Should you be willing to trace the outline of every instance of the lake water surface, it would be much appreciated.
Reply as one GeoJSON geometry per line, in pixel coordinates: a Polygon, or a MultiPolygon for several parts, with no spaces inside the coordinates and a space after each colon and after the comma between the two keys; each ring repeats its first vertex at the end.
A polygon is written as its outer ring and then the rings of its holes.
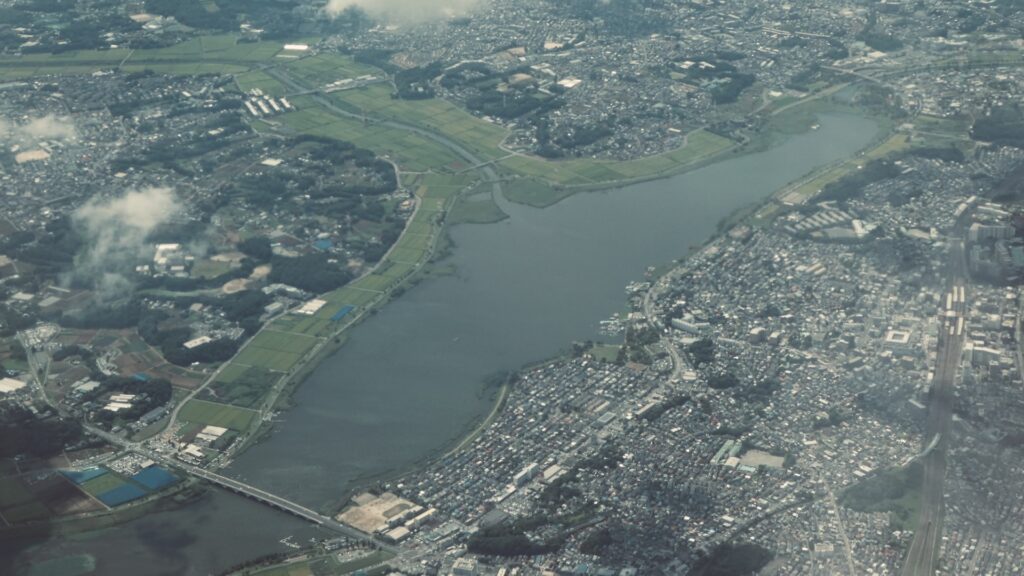
{"type": "Polygon", "coordinates": [[[491,407],[480,385],[487,376],[550,357],[576,340],[598,339],[599,322],[624,308],[626,283],[642,279],[646,268],[676,259],[714,234],[717,224],[734,211],[760,201],[784,185],[825,164],[851,156],[878,135],[876,123],[850,114],[822,115],[820,129],[793,137],[768,151],[734,158],[683,175],[604,192],[578,194],[544,210],[501,202],[510,218],[497,224],[453,227],[455,275],[426,280],[356,328],[345,346],[319,366],[294,396],[296,406],[287,412],[272,437],[241,455],[228,472],[263,488],[316,508],[336,500],[364,479],[406,467],[447,445],[491,407]]]}

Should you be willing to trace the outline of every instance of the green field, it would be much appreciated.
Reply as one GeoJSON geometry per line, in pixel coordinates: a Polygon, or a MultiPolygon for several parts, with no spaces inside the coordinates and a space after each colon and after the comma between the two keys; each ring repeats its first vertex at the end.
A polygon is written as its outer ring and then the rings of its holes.
{"type": "Polygon", "coordinates": [[[193,399],[182,408],[179,415],[182,420],[199,424],[219,426],[238,431],[246,431],[258,416],[258,412],[225,404],[193,399]]]}
{"type": "Polygon", "coordinates": [[[555,188],[545,181],[532,178],[518,178],[503,183],[503,192],[506,198],[513,202],[539,207],[545,207],[553,204],[573,194],[572,190],[565,188],[555,188]]]}
{"type": "Polygon", "coordinates": [[[18,478],[14,477],[4,477],[0,479],[0,511],[7,508],[16,506],[34,500],[34,496],[30,492],[18,478]]]}
{"type": "Polygon", "coordinates": [[[197,261],[193,264],[191,272],[194,277],[205,278],[214,278],[230,271],[232,267],[230,263],[226,262],[203,259],[197,261]]]}
{"type": "Polygon", "coordinates": [[[339,80],[353,78],[366,75],[382,76],[382,72],[375,68],[354,61],[351,57],[339,54],[322,54],[314,56],[301,58],[288,63],[286,67],[291,74],[317,86],[322,86],[339,80]]]}
{"type": "Polygon", "coordinates": [[[253,367],[245,367],[238,364],[227,364],[203,393],[203,399],[213,401],[230,404],[245,408],[255,408],[270,389],[279,379],[280,375],[261,368],[253,367]]]}
{"type": "Polygon", "coordinates": [[[593,355],[596,360],[606,362],[613,363],[618,358],[618,354],[621,346],[615,345],[597,344],[590,350],[590,354],[593,355]]]}
{"type": "Polygon", "coordinates": [[[507,155],[499,146],[508,133],[505,128],[477,118],[453,104],[443,99],[417,100],[392,99],[390,85],[378,84],[358,89],[339,92],[332,95],[332,99],[346,106],[350,110],[356,110],[368,116],[402,121],[449,137],[457,141],[484,161],[497,159],[507,155]]]}
{"type": "Polygon", "coordinates": [[[43,504],[36,501],[31,501],[26,503],[0,511],[5,519],[12,524],[44,519],[49,517],[50,513],[43,504]]]}
{"type": "Polygon", "coordinates": [[[546,181],[557,186],[590,186],[610,184],[619,181],[628,181],[671,174],[685,167],[707,159],[732,147],[734,143],[728,139],[704,130],[699,130],[689,134],[687,143],[684,147],[661,154],[627,161],[616,161],[585,159],[550,161],[530,156],[511,156],[499,162],[500,166],[518,174],[546,181]]]}
{"type": "Polygon", "coordinates": [[[126,484],[126,481],[114,473],[109,472],[87,481],[79,487],[92,496],[97,496],[126,484]]]}
{"type": "Polygon", "coordinates": [[[434,170],[448,171],[460,165],[458,157],[439,144],[422,136],[400,129],[382,126],[375,122],[364,122],[355,118],[340,116],[308,98],[298,97],[292,100],[298,110],[275,117],[276,121],[299,133],[345,140],[382,154],[389,154],[404,170],[415,172],[434,170]]]}
{"type": "Polygon", "coordinates": [[[234,362],[243,366],[250,366],[278,372],[286,372],[293,368],[305,355],[317,345],[318,340],[311,336],[293,331],[283,332],[272,329],[266,329],[258,334],[239,354],[234,362]]]}
{"type": "Polygon", "coordinates": [[[471,223],[486,224],[500,221],[508,217],[497,204],[490,192],[491,183],[484,183],[479,188],[482,192],[469,194],[459,197],[452,208],[448,218],[449,224],[471,223]]]}

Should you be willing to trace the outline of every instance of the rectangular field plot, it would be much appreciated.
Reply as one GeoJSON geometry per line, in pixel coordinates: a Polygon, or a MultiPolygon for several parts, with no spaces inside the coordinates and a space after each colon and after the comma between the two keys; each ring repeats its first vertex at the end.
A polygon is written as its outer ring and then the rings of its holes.
{"type": "Polygon", "coordinates": [[[392,280],[377,274],[372,274],[363,278],[357,283],[357,287],[365,290],[378,291],[383,291],[388,287],[392,280]]]}
{"type": "Polygon", "coordinates": [[[55,474],[44,480],[33,484],[31,488],[37,500],[47,507],[53,514],[58,516],[85,512],[102,509],[100,504],[86,495],[76,486],[63,475],[55,474]]]}
{"type": "Polygon", "coordinates": [[[46,507],[36,501],[31,501],[6,509],[0,510],[0,514],[11,524],[16,524],[25,522],[41,520],[51,516],[46,507]]]}
{"type": "Polygon", "coordinates": [[[287,90],[281,83],[264,72],[257,70],[253,70],[235,75],[235,80],[238,86],[241,90],[246,92],[252,89],[260,89],[265,93],[270,95],[277,96],[285,94],[287,90]]]}
{"type": "Polygon", "coordinates": [[[12,477],[0,478],[0,509],[16,506],[34,500],[31,493],[18,478],[12,477]]]}
{"type": "Polygon", "coordinates": [[[285,351],[268,349],[249,345],[236,358],[234,362],[248,366],[260,367],[279,372],[285,372],[294,367],[300,360],[303,355],[285,351]]]}
{"type": "Polygon", "coordinates": [[[225,403],[246,408],[253,408],[259,404],[273,385],[279,380],[280,375],[263,368],[243,366],[233,363],[226,366],[217,377],[204,391],[200,396],[203,400],[225,403]]]}
{"type": "Polygon", "coordinates": [[[395,262],[388,269],[382,272],[382,276],[393,281],[391,282],[401,280],[408,276],[416,267],[415,263],[395,262]]]}
{"type": "Polygon", "coordinates": [[[317,342],[315,338],[277,331],[270,329],[266,329],[259,334],[249,345],[273,351],[281,351],[296,354],[303,354],[316,346],[317,342]]]}
{"type": "Polygon", "coordinates": [[[409,263],[418,262],[427,251],[422,247],[412,247],[410,248],[399,248],[393,249],[388,259],[398,263],[409,263]]]}
{"type": "Polygon", "coordinates": [[[179,415],[182,420],[199,424],[219,426],[239,431],[246,431],[258,415],[258,412],[225,404],[193,399],[184,406],[179,415]]]}
{"type": "Polygon", "coordinates": [[[84,491],[95,496],[118,488],[127,483],[114,473],[107,473],[84,482],[80,486],[84,491]]]}
{"type": "Polygon", "coordinates": [[[406,236],[428,236],[432,234],[434,230],[434,226],[428,219],[416,218],[407,225],[406,236]]]}

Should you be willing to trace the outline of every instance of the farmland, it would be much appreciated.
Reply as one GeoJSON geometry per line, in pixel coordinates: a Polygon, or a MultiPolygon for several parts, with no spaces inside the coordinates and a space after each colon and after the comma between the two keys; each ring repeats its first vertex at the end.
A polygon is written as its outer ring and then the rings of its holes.
{"type": "Polygon", "coordinates": [[[239,431],[245,431],[250,427],[259,414],[255,411],[224,404],[193,399],[188,402],[181,410],[180,417],[184,421],[207,425],[219,426],[239,431]]]}

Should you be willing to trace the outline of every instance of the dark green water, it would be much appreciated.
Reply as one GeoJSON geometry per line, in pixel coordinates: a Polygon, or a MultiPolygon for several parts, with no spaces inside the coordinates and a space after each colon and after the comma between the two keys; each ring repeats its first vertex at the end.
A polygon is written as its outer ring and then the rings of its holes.
{"type": "MultiPolygon", "coordinates": [[[[495,225],[465,225],[453,228],[455,275],[425,281],[355,329],[348,344],[319,367],[294,395],[295,407],[286,413],[272,437],[240,456],[227,473],[316,509],[335,502],[368,478],[406,468],[448,445],[491,407],[481,385],[488,375],[549,357],[575,340],[598,338],[599,321],[624,308],[624,285],[642,278],[647,266],[670,262],[714,234],[717,223],[738,209],[760,201],[785,184],[821,166],[856,153],[877,135],[877,124],[861,117],[835,114],[821,116],[821,129],[794,137],[766,152],[735,158],[676,177],[607,192],[580,194],[544,210],[502,203],[510,218],[495,225]]],[[[35,549],[35,555],[50,557],[91,553],[96,559],[99,574],[212,574],[247,558],[285,550],[276,540],[303,529],[300,521],[227,494],[216,493],[214,505],[202,504],[136,521],[84,540],[50,539],[35,549]]]]}

